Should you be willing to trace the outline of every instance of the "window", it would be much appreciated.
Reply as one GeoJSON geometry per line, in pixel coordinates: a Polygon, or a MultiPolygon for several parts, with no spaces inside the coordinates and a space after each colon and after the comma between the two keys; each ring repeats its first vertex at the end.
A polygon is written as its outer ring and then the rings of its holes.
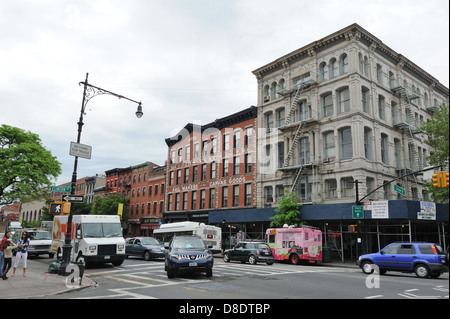
{"type": "Polygon", "coordinates": [[[265,114],[265,122],[266,130],[268,133],[272,129],[274,124],[273,121],[273,113],[271,112],[265,114]]]}
{"type": "Polygon", "coordinates": [[[206,179],[206,168],[207,164],[202,164],[201,169],[201,181],[205,181],[206,179]]]}
{"type": "Polygon", "coordinates": [[[270,186],[266,187],[264,189],[265,202],[267,203],[269,203],[273,202],[273,188],[270,186]]]}
{"type": "Polygon", "coordinates": [[[353,197],[354,195],[354,188],[353,177],[349,177],[347,178],[342,178],[341,181],[342,193],[342,197],[353,197]]]}
{"type": "Polygon", "coordinates": [[[215,179],[216,177],[216,162],[211,162],[210,169],[210,179],[215,179]]]}
{"type": "Polygon", "coordinates": [[[191,197],[192,195],[191,202],[191,209],[194,210],[197,208],[196,202],[197,198],[197,192],[195,191],[193,191],[191,197]]]}
{"type": "Polygon", "coordinates": [[[234,132],[233,140],[234,148],[235,149],[239,148],[240,146],[240,130],[238,130],[234,132]]]}
{"type": "Polygon", "coordinates": [[[169,194],[168,197],[168,202],[167,206],[169,212],[170,210],[171,212],[172,208],[173,194],[169,194]]]}
{"type": "Polygon", "coordinates": [[[177,152],[177,162],[180,163],[182,162],[182,148],[179,148],[177,152]]]}
{"type": "Polygon", "coordinates": [[[299,164],[301,164],[301,165],[309,163],[309,155],[310,157],[309,150],[309,138],[307,137],[303,138],[302,137],[299,141],[299,164]]]}
{"type": "Polygon", "coordinates": [[[372,160],[371,147],[371,130],[367,128],[365,128],[364,131],[364,146],[365,158],[369,160],[372,160]]]}
{"type": "Polygon", "coordinates": [[[230,159],[226,158],[224,159],[223,160],[222,177],[228,177],[229,161],[229,160],[230,159]]]}
{"type": "Polygon", "coordinates": [[[340,71],[341,75],[344,74],[348,73],[348,57],[345,53],[341,58],[340,63],[340,71]]]}
{"type": "Polygon", "coordinates": [[[193,174],[192,181],[193,183],[197,182],[198,178],[198,166],[193,166],[193,174]]]}
{"type": "Polygon", "coordinates": [[[398,108],[397,103],[396,103],[392,101],[391,102],[391,113],[392,121],[394,125],[397,124],[398,120],[397,121],[398,113],[398,108]]]}
{"type": "Polygon", "coordinates": [[[203,157],[207,156],[208,152],[207,154],[207,142],[206,140],[202,142],[202,157],[203,157]]]}
{"type": "Polygon", "coordinates": [[[335,152],[335,145],[334,132],[331,131],[331,132],[324,133],[324,160],[329,160],[333,158],[334,159],[336,155],[335,152]]]}
{"type": "Polygon", "coordinates": [[[204,209],[206,206],[206,190],[204,189],[203,188],[200,192],[200,209],[204,209]]]}
{"type": "Polygon", "coordinates": [[[197,144],[194,144],[194,159],[199,158],[199,143],[195,143],[197,144]]]}
{"type": "Polygon", "coordinates": [[[381,159],[382,163],[386,164],[387,166],[388,162],[387,153],[387,148],[388,144],[387,135],[385,134],[381,134],[381,159]]]}
{"type": "Polygon", "coordinates": [[[271,85],[271,97],[272,99],[276,99],[277,97],[277,83],[275,82],[274,81],[271,85]]]}
{"type": "Polygon", "coordinates": [[[336,198],[337,198],[337,181],[334,179],[328,179],[330,180],[325,180],[325,195],[327,199],[336,198]]]}
{"type": "Polygon", "coordinates": [[[320,80],[323,81],[328,80],[328,67],[325,62],[322,62],[319,67],[320,69],[320,80]]]}
{"type": "Polygon", "coordinates": [[[252,144],[252,127],[249,127],[245,128],[245,133],[244,142],[245,146],[247,146],[252,144]]]}
{"type": "Polygon", "coordinates": [[[389,86],[392,90],[395,86],[395,78],[393,73],[391,72],[389,72],[389,86]]]}
{"type": "Polygon", "coordinates": [[[233,205],[234,207],[239,206],[239,185],[234,185],[233,188],[233,205]]]}
{"type": "Polygon", "coordinates": [[[334,78],[338,76],[338,63],[336,59],[334,57],[331,61],[330,59],[330,78],[334,78]]]}
{"type": "Polygon", "coordinates": [[[216,137],[212,137],[211,140],[211,154],[216,154],[217,150],[217,139],[216,137]]]}
{"type": "Polygon", "coordinates": [[[378,100],[378,108],[379,118],[382,120],[386,119],[385,118],[385,101],[384,97],[380,95],[378,100]]]}
{"type": "Polygon", "coordinates": [[[362,92],[361,90],[362,96],[362,108],[364,112],[369,113],[369,90],[367,88],[363,87],[362,88],[362,92]]]}
{"type": "Polygon", "coordinates": [[[209,192],[209,208],[214,208],[215,191],[214,187],[213,189],[212,187],[209,192]]]}
{"type": "Polygon", "coordinates": [[[340,160],[352,158],[353,155],[352,150],[352,142],[351,129],[349,128],[344,128],[339,131],[340,135],[340,160]]]}
{"type": "Polygon", "coordinates": [[[397,169],[400,169],[401,167],[400,162],[401,164],[400,157],[400,140],[396,139],[394,139],[394,152],[395,164],[397,169]]]}
{"type": "Polygon", "coordinates": [[[283,108],[276,111],[276,115],[277,127],[281,127],[284,126],[285,122],[285,109],[283,108]]]}
{"type": "Polygon", "coordinates": [[[227,207],[228,203],[228,186],[224,186],[223,188],[222,186],[222,207],[227,207]]]}
{"type": "MultiPolygon", "coordinates": [[[[177,170],[176,185],[180,185],[181,183],[181,169],[177,170]]],[[[155,194],[156,196],[156,191],[155,194]]]]}
{"type": "Polygon", "coordinates": [[[389,200],[390,196],[390,185],[388,181],[383,181],[383,185],[384,197],[385,200],[389,200]]]}
{"type": "Polygon", "coordinates": [[[284,142],[279,142],[278,145],[278,168],[279,168],[283,167],[284,163],[284,142]]]}
{"type": "Polygon", "coordinates": [[[239,175],[240,161],[240,157],[238,156],[236,156],[232,159],[234,159],[233,171],[233,175],[239,175]]]}
{"type": "Polygon", "coordinates": [[[188,146],[190,145],[186,146],[185,151],[185,161],[190,161],[190,146],[188,146]]]}
{"type": "Polygon", "coordinates": [[[179,205],[180,203],[180,193],[176,193],[175,196],[175,211],[179,211],[180,207],[179,205]]]}
{"type": "Polygon", "coordinates": [[[230,149],[229,144],[230,138],[229,134],[224,134],[223,139],[223,149],[224,151],[228,151],[230,149]]]}
{"type": "Polygon", "coordinates": [[[381,65],[377,64],[376,69],[377,82],[380,84],[382,84],[382,69],[381,65]]]}
{"type": "Polygon", "coordinates": [[[333,94],[329,93],[323,96],[322,95],[322,100],[323,116],[325,117],[332,116],[333,114],[333,106],[332,95],[333,94]]]}
{"type": "Polygon", "coordinates": [[[188,194],[188,192],[184,192],[183,195],[183,201],[182,208],[183,210],[187,210],[188,194]]]}
{"type": "Polygon", "coordinates": [[[249,182],[248,184],[245,184],[245,201],[244,205],[247,206],[251,205],[252,186],[249,182]]]}
{"type": "Polygon", "coordinates": [[[306,101],[302,100],[304,101],[300,101],[298,105],[298,121],[302,121],[310,118],[309,113],[309,109],[308,109],[306,101]]]}
{"type": "Polygon", "coordinates": [[[251,173],[252,171],[252,154],[245,154],[245,173],[251,173]]]}
{"type": "Polygon", "coordinates": [[[184,184],[190,183],[189,182],[189,167],[188,167],[184,169],[184,184]]]}
{"type": "Polygon", "coordinates": [[[350,111],[350,96],[349,89],[347,88],[344,89],[337,92],[338,102],[338,113],[346,112],[350,111]]]}

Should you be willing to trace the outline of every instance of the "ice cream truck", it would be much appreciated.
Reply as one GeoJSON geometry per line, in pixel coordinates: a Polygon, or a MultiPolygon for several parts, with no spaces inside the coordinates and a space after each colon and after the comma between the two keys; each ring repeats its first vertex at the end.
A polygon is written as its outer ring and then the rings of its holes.
{"type": "MultiPolygon", "coordinates": [[[[111,263],[116,266],[121,265],[125,259],[125,241],[123,237],[120,219],[119,215],[72,215],[72,224],[71,241],[72,249],[70,257],[70,261],[75,262],[91,263],[95,262],[106,263],[111,263]]],[[[62,248],[65,242],[68,218],[67,216],[55,216],[53,221],[52,240],[52,251],[59,259],[62,255],[62,248]]]]}
{"type": "Polygon", "coordinates": [[[270,228],[266,230],[266,242],[271,249],[276,260],[282,261],[287,260],[294,264],[298,264],[303,261],[311,263],[316,263],[322,260],[322,233],[318,228],[306,226],[301,227],[270,228]]]}

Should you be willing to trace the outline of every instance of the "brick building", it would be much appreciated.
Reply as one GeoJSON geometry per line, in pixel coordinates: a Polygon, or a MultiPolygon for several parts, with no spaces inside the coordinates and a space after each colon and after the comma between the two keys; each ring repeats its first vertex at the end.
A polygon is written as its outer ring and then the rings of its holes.
{"type": "Polygon", "coordinates": [[[256,122],[257,108],[253,106],[205,125],[196,125],[189,123],[176,135],[165,140],[168,147],[168,152],[166,208],[164,215],[164,222],[191,220],[208,223],[208,213],[213,210],[230,210],[254,207],[255,180],[256,132],[256,122]]]}

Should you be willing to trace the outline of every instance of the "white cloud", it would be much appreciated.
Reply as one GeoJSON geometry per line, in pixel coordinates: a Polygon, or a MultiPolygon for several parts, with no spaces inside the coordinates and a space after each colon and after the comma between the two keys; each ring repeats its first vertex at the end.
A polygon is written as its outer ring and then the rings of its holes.
{"type": "Polygon", "coordinates": [[[81,143],[93,146],[92,160],[79,159],[78,177],[93,175],[115,167],[124,167],[148,161],[163,165],[168,153],[164,139],[189,122],[206,123],[256,104],[257,82],[251,71],[301,47],[354,23],[358,23],[393,49],[402,54],[448,86],[449,5],[447,0],[421,1],[417,0],[377,1],[348,0],[344,1],[323,0],[315,2],[300,0],[190,0],[129,0],[62,1],[54,0],[6,0],[0,2],[0,37],[2,44],[0,51],[0,123],[20,127],[39,134],[44,144],[63,163],[63,173],[58,182],[70,181],[73,167],[73,157],[68,155],[70,140],[75,142],[83,89],[78,83],[84,80],[87,71],[91,84],[142,102],[144,115],[141,119],[135,119],[136,104],[110,96],[96,96],[87,105],[81,143]]]}

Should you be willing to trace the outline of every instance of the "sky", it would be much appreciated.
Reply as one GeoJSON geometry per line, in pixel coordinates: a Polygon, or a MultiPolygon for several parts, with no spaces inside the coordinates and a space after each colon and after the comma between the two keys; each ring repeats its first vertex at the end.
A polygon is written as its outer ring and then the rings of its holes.
{"type": "Polygon", "coordinates": [[[77,178],[102,174],[108,169],[128,167],[149,161],[163,166],[168,155],[165,139],[178,133],[187,123],[205,124],[257,104],[257,81],[252,71],[282,56],[355,23],[364,28],[396,52],[400,53],[449,87],[449,0],[323,0],[315,1],[293,0],[40,0],[0,0],[0,125],[6,124],[39,134],[43,145],[61,162],[62,174],[54,181],[55,185],[70,182],[75,158],[69,154],[70,142],[76,140],[83,94],[83,82],[89,72],[88,83],[142,103],[144,115],[138,120],[135,115],[137,104],[111,95],[96,95],[86,105],[81,143],[92,147],[92,159],[78,158],[77,178]]]}

